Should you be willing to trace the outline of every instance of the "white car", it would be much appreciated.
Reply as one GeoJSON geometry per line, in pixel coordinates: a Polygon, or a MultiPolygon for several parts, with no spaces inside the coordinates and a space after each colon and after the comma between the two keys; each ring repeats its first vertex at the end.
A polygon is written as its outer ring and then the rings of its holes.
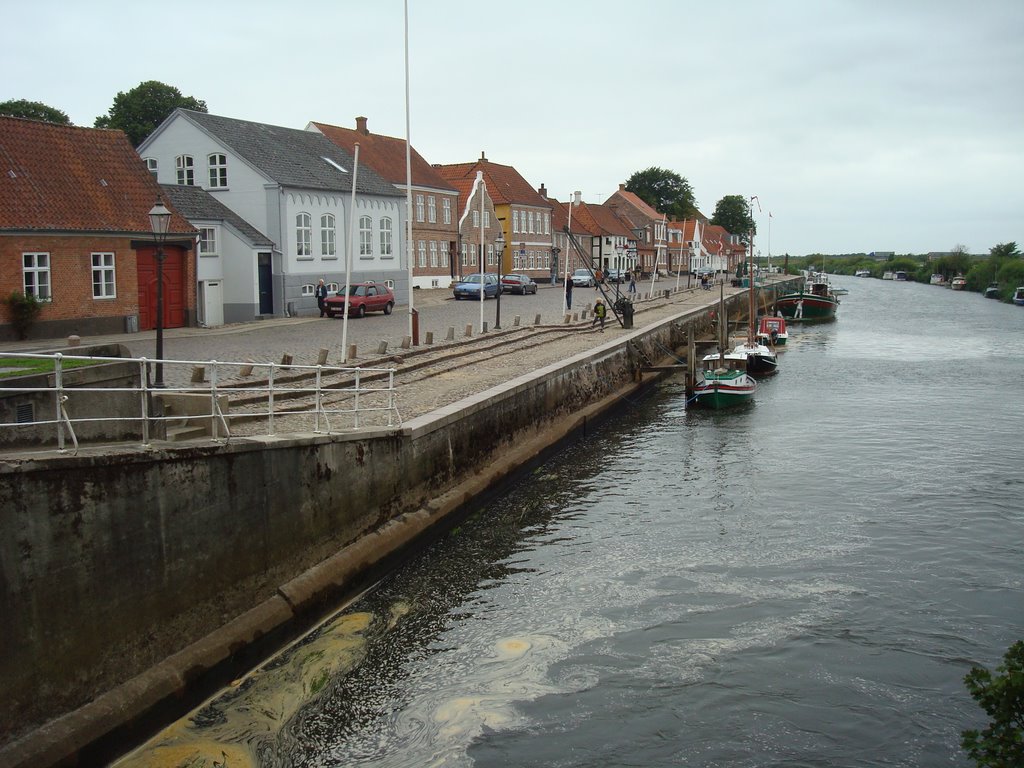
{"type": "Polygon", "coordinates": [[[595,286],[595,279],[593,274],[589,269],[581,268],[574,271],[570,278],[574,287],[591,287],[595,286]]]}

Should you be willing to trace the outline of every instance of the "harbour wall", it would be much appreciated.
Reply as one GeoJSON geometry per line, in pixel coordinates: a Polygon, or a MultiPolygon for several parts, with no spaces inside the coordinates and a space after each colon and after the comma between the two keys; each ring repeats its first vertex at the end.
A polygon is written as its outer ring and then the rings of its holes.
{"type": "Polygon", "coordinates": [[[9,619],[0,640],[0,766],[91,765],[113,743],[127,743],[170,710],[183,710],[212,687],[229,681],[367,585],[411,547],[421,545],[457,520],[460,510],[617,403],[619,397],[646,383],[640,369],[684,345],[687,332],[708,335],[707,307],[683,312],[404,424],[400,429],[338,435],[238,438],[227,444],[199,444],[150,450],[123,448],[75,456],[53,456],[0,464],[0,613],[9,619]]]}

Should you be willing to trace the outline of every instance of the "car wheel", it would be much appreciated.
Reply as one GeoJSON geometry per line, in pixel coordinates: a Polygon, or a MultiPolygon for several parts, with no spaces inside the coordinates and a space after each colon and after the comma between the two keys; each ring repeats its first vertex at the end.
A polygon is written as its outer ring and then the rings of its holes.
{"type": "Polygon", "coordinates": [[[393,307],[392,303],[388,302],[385,306],[383,311],[385,315],[390,315],[392,312],[393,307]]]}
{"type": "Polygon", "coordinates": [[[365,305],[360,305],[357,310],[357,316],[361,318],[366,316],[365,315],[366,313],[366,309],[365,305]]]}

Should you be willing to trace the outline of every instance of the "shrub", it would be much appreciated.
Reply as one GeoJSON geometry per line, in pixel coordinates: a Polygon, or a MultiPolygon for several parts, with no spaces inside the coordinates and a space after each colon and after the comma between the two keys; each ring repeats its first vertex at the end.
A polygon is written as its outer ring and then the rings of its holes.
{"type": "Polygon", "coordinates": [[[972,760],[981,768],[998,768],[1024,765],[1024,642],[1018,641],[1011,646],[1004,655],[1004,663],[998,667],[995,674],[981,667],[975,667],[965,676],[965,683],[971,695],[992,719],[984,730],[966,730],[962,732],[962,746],[972,760]]]}
{"type": "Polygon", "coordinates": [[[18,291],[14,291],[2,301],[7,305],[12,326],[20,339],[25,339],[42,309],[42,303],[33,294],[24,294],[18,291]]]}

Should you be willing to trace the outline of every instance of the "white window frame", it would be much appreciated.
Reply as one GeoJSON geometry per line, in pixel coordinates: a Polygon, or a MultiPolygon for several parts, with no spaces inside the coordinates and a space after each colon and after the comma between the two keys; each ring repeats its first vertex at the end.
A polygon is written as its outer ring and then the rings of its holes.
{"type": "Polygon", "coordinates": [[[430,265],[433,269],[438,267],[438,245],[437,241],[431,240],[429,244],[430,256],[430,265]]]}
{"type": "Polygon", "coordinates": [[[336,231],[336,219],[334,215],[330,213],[323,213],[320,218],[321,250],[321,257],[332,258],[337,257],[336,231]]]}
{"type": "Polygon", "coordinates": [[[372,217],[368,215],[364,215],[359,218],[359,251],[360,257],[372,258],[373,254],[372,233],[372,217]]]}
{"type": "Polygon", "coordinates": [[[441,267],[446,268],[449,266],[449,249],[451,246],[451,242],[440,241],[439,246],[441,263],[441,267]]]}
{"type": "Polygon", "coordinates": [[[442,198],[443,219],[443,223],[447,225],[451,224],[452,220],[452,212],[451,199],[447,197],[442,198]]]}
{"type": "Polygon", "coordinates": [[[428,223],[437,223],[436,206],[435,195],[429,195],[427,199],[427,205],[428,223]]]}
{"type": "Polygon", "coordinates": [[[311,297],[315,295],[315,286],[310,283],[304,284],[300,287],[300,297],[311,297]]]}
{"type": "Polygon", "coordinates": [[[296,239],[296,256],[299,258],[312,258],[311,237],[312,228],[311,225],[311,215],[307,212],[301,212],[296,215],[295,223],[296,239]]]}
{"type": "Polygon", "coordinates": [[[50,252],[24,252],[22,256],[23,282],[23,291],[25,295],[32,295],[41,301],[52,301],[52,294],[50,264],[50,252]]]}
{"type": "Polygon", "coordinates": [[[513,210],[513,220],[512,231],[515,233],[519,233],[519,223],[520,219],[518,210],[513,210]]]}
{"type": "Polygon", "coordinates": [[[199,240],[197,249],[199,257],[208,256],[214,256],[218,254],[217,245],[217,235],[215,227],[199,227],[199,240]]]}
{"type": "Polygon", "coordinates": [[[416,194],[416,220],[419,222],[424,222],[424,194],[416,194]]]}
{"type": "Polygon", "coordinates": [[[472,222],[471,226],[474,228],[480,228],[480,211],[474,208],[472,211],[472,222]]]}
{"type": "Polygon", "coordinates": [[[550,235],[550,213],[544,213],[544,235],[550,235]]]}
{"type": "Polygon", "coordinates": [[[425,268],[427,264],[427,258],[426,241],[420,240],[418,243],[418,267],[425,268]]]}
{"type": "Polygon", "coordinates": [[[461,245],[461,263],[462,267],[469,267],[468,256],[468,245],[464,241],[461,245]]]}
{"type": "Polygon", "coordinates": [[[534,233],[535,231],[534,212],[529,210],[528,215],[528,233],[534,233]]]}
{"type": "Polygon", "coordinates": [[[158,178],[158,162],[157,158],[145,158],[145,162],[147,169],[151,174],[154,178],[158,178]]]}
{"type": "Polygon", "coordinates": [[[383,217],[380,221],[379,226],[380,244],[380,255],[384,258],[392,258],[393,254],[392,237],[392,219],[389,217],[383,217]]]}
{"type": "Polygon", "coordinates": [[[180,155],[175,158],[176,176],[177,184],[180,185],[194,186],[194,158],[190,155],[180,155]]]}
{"type": "Polygon", "coordinates": [[[91,257],[92,291],[94,299],[117,299],[116,288],[115,257],[114,252],[92,252],[91,257]]]}
{"type": "Polygon", "coordinates": [[[208,157],[209,188],[226,188],[228,185],[227,168],[227,159],[225,154],[221,153],[211,153],[208,157]]]}
{"type": "Polygon", "coordinates": [[[483,224],[484,228],[490,228],[490,211],[485,209],[483,213],[483,224]]]}
{"type": "Polygon", "coordinates": [[[488,244],[487,249],[487,264],[492,267],[495,263],[495,253],[493,244],[488,244]]]}

